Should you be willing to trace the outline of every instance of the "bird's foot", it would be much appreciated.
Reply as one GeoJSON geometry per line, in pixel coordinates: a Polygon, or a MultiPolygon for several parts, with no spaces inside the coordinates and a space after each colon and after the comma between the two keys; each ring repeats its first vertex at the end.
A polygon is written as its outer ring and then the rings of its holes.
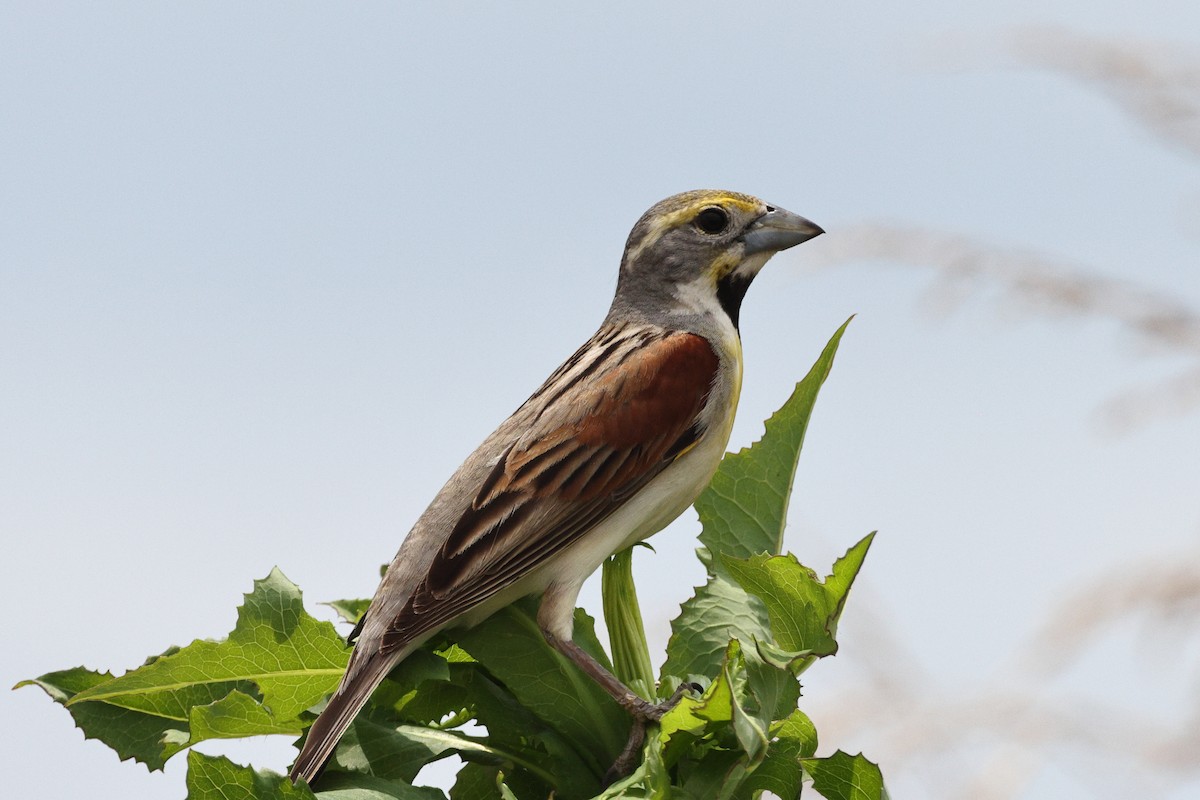
{"type": "Polygon", "coordinates": [[[621,704],[633,717],[633,722],[627,742],[621,753],[606,773],[604,779],[605,788],[628,775],[635,769],[639,761],[647,724],[660,722],[663,716],[680,702],[684,694],[689,691],[698,693],[703,690],[698,684],[685,682],[678,687],[670,698],[657,704],[649,702],[635,695],[629,695],[621,704]]]}
{"type": "Polygon", "coordinates": [[[644,743],[647,720],[635,715],[626,745],[605,774],[602,787],[607,788],[617,781],[629,775],[636,767],[640,760],[643,741],[644,743]]]}
{"type": "Polygon", "coordinates": [[[696,683],[684,682],[679,685],[671,697],[664,701],[657,703],[652,703],[632,694],[628,695],[622,705],[635,719],[645,722],[659,722],[664,715],[678,704],[685,693],[690,692],[700,693],[703,689],[696,683]]]}

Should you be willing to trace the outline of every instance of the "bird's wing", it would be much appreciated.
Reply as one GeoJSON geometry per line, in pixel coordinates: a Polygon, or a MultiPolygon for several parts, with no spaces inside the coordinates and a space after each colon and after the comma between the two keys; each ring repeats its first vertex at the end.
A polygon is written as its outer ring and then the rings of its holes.
{"type": "Polygon", "coordinates": [[[705,431],[699,418],[717,374],[719,359],[707,340],[697,335],[642,328],[629,331],[602,329],[554,374],[525,405],[539,410],[531,426],[507,447],[442,545],[424,578],[383,634],[382,649],[386,653],[459,615],[519,579],[594,527],[699,440],[705,431]]]}

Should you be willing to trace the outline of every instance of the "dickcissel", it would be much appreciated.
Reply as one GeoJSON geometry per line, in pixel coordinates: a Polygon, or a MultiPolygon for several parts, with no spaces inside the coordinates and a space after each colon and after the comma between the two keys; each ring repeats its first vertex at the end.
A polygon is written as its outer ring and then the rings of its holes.
{"type": "Polygon", "coordinates": [[[313,780],[370,694],[397,664],[444,627],[475,624],[522,596],[542,593],[537,622],[548,643],[590,675],[641,723],[660,718],[668,706],[641,699],[573,641],[573,610],[583,582],[612,554],[654,534],[680,515],[709,483],[727,446],[743,378],[738,309],[751,282],[771,255],[823,233],[821,228],[800,216],[741,193],[705,190],[675,195],[651,207],[635,225],[625,246],[614,301],[600,328],[466,459],[415,523],[386,572],[358,628],[357,641],[341,683],[311,728],[290,774],[293,780],[313,780]]]}

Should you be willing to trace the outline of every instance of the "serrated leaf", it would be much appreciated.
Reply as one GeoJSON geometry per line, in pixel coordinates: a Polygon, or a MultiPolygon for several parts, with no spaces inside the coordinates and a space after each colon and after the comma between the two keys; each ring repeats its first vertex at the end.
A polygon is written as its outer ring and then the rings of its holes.
{"type": "Polygon", "coordinates": [[[295,786],[287,777],[268,771],[261,771],[235,763],[222,756],[209,756],[192,750],[188,755],[188,770],[186,782],[188,791],[187,800],[315,800],[315,795],[305,786],[295,786]]]}
{"type": "Polygon", "coordinates": [[[786,741],[795,746],[798,757],[808,758],[814,755],[818,745],[817,731],[810,718],[803,711],[795,710],[786,718],[776,723],[772,728],[772,736],[778,741],[786,741]]]}
{"type": "Polygon", "coordinates": [[[793,672],[764,662],[759,657],[757,651],[749,651],[745,657],[748,694],[744,707],[748,713],[755,717],[762,728],[767,729],[776,720],[786,716],[796,709],[800,695],[800,685],[793,672]]]}
{"type": "Polygon", "coordinates": [[[710,554],[745,558],[760,553],[781,553],[788,506],[799,456],[813,407],[820,389],[831,369],[842,336],[849,323],[848,319],[835,333],[805,378],[800,381],[785,404],[766,421],[763,438],[737,453],[727,454],[709,486],[695,502],[703,527],[700,540],[710,554]]]}
{"type": "Polygon", "coordinates": [[[174,735],[164,736],[162,752],[164,758],[168,759],[176,753],[199,742],[211,739],[240,738],[257,735],[286,734],[299,735],[304,727],[298,719],[278,720],[257,700],[235,689],[225,697],[210,704],[191,708],[189,714],[188,735],[182,738],[174,735]]]}
{"type": "Polygon", "coordinates": [[[766,422],[762,439],[737,453],[726,454],[712,482],[695,503],[703,525],[701,557],[708,569],[709,579],[682,606],[680,615],[674,620],[662,674],[686,680],[689,675],[714,676],[727,642],[734,637],[746,642],[771,641],[767,613],[760,600],[751,596],[724,573],[724,557],[744,558],[760,553],[778,554],[782,550],[783,532],[796,467],[809,420],[819,390],[830,370],[848,320],[835,333],[805,378],[799,382],[786,403],[766,422]]]}
{"type": "Polygon", "coordinates": [[[770,639],[769,615],[761,601],[750,595],[726,575],[711,575],[705,586],[697,589],[692,597],[681,606],[681,613],[672,622],[672,635],[668,643],[666,660],[662,668],[662,676],[673,676],[681,680],[700,677],[710,680],[715,677],[724,659],[725,649],[731,638],[751,642],[757,639],[770,639]]]}
{"type": "Polygon", "coordinates": [[[616,781],[593,799],[596,800],[674,800],[678,799],[671,782],[671,777],[663,759],[663,747],[661,737],[647,736],[642,749],[642,760],[632,773],[616,781]]]}
{"type": "Polygon", "coordinates": [[[743,589],[761,600],[768,612],[774,645],[792,653],[808,652],[818,657],[834,654],[837,650],[836,627],[849,590],[873,539],[872,533],[859,542],[834,564],[832,574],[823,582],[808,568],[800,564],[793,555],[777,556],[757,555],[743,561],[727,557],[723,559],[727,570],[743,589]]]}
{"type": "Polygon", "coordinates": [[[321,603],[334,610],[343,621],[353,624],[357,623],[361,616],[365,613],[371,602],[371,598],[360,598],[356,599],[344,599],[321,603]]]}
{"type": "MultiPolygon", "coordinates": [[[[724,714],[714,714],[715,705],[699,712],[688,699],[664,717],[662,729],[675,737],[668,744],[669,762],[678,759],[680,747],[688,741],[673,735],[678,731],[690,736],[720,736],[720,729],[710,724],[701,731],[695,720],[726,721],[743,755],[728,759],[707,752],[703,761],[718,760],[719,768],[707,766],[687,779],[692,787],[720,786],[723,793],[728,786],[755,785],[750,779],[770,752],[767,731],[775,721],[795,711],[799,695],[796,664],[811,654],[786,651],[773,644],[772,627],[766,604],[737,585],[724,573],[710,578],[710,587],[705,596],[688,607],[682,619],[676,621],[676,636],[689,635],[715,642],[723,635],[740,635],[755,646],[746,652],[735,651],[736,640],[725,650],[722,664],[715,670],[703,661],[704,648],[685,643],[684,648],[693,655],[693,661],[677,671],[690,669],[719,675],[704,697],[724,696],[724,714]],[[693,631],[690,620],[697,621],[693,631]]],[[[827,616],[817,616],[811,625],[825,631],[827,616]]],[[[811,604],[804,614],[817,614],[811,604]]],[[[673,670],[670,660],[663,671],[673,670]]]]}
{"type": "Polygon", "coordinates": [[[661,751],[656,737],[648,737],[644,751],[643,760],[632,773],[616,781],[594,797],[593,800],[678,800],[661,760],[661,751]]]}
{"type": "Polygon", "coordinates": [[[302,727],[298,715],[334,688],[348,658],[345,646],[330,624],[319,622],[304,612],[300,592],[276,569],[246,596],[234,630],[226,641],[197,641],[184,648],[173,648],[120,677],[79,669],[47,674],[34,682],[64,704],[86,736],[104,741],[123,758],[133,758],[153,769],[160,769],[171,755],[204,739],[237,737],[270,733],[298,733],[302,727]]]}
{"type": "Polygon", "coordinates": [[[768,641],[758,639],[754,644],[757,655],[764,663],[769,664],[778,669],[787,671],[797,675],[806,667],[808,662],[817,656],[810,650],[792,651],[777,646],[768,641]]]}
{"type": "Polygon", "coordinates": [[[772,739],[764,759],[747,779],[744,789],[751,792],[769,791],[779,798],[796,798],[800,796],[803,780],[802,760],[812,756],[817,746],[816,730],[811,721],[803,712],[797,710],[784,720],[774,723],[771,731],[772,739]]]}
{"type": "Polygon", "coordinates": [[[887,800],[888,796],[879,767],[860,754],[852,756],[839,750],[829,757],[808,759],[803,762],[804,768],[813,781],[813,788],[828,800],[887,800]]]}
{"type": "Polygon", "coordinates": [[[115,751],[121,760],[132,758],[152,769],[160,769],[165,765],[164,739],[188,738],[188,730],[178,720],[98,702],[67,705],[78,693],[113,680],[110,673],[101,673],[80,667],[72,669],[49,673],[34,680],[22,681],[13,688],[31,685],[39,686],[55,701],[66,706],[73,719],[86,738],[99,740],[115,751]]]}
{"type": "Polygon", "coordinates": [[[184,721],[191,707],[214,702],[235,689],[248,694],[256,689],[262,694],[263,704],[278,721],[293,719],[334,690],[349,657],[346,646],[331,624],[315,620],[304,611],[300,590],[276,569],[266,578],[255,582],[255,587],[239,610],[237,625],[225,641],[198,640],[176,652],[76,695],[69,704],[97,701],[184,721]]]}

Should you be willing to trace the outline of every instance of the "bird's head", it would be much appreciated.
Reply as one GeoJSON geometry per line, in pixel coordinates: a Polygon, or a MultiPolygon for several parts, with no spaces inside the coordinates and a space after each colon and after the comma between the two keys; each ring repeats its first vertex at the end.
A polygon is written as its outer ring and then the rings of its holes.
{"type": "Polygon", "coordinates": [[[717,190],[698,190],[672,196],[651,207],[632,229],[623,256],[614,309],[678,310],[683,313],[696,313],[719,304],[736,327],[741,302],[753,278],[773,254],[824,233],[819,226],[802,217],[749,195],[717,190]]]}

